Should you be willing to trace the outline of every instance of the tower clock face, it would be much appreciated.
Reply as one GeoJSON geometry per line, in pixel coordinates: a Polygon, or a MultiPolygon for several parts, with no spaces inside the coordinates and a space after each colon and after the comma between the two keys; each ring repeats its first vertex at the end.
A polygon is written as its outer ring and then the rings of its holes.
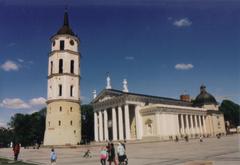
{"type": "Polygon", "coordinates": [[[74,45],[74,41],[72,40],[70,40],[70,44],[73,45],[74,45]]]}

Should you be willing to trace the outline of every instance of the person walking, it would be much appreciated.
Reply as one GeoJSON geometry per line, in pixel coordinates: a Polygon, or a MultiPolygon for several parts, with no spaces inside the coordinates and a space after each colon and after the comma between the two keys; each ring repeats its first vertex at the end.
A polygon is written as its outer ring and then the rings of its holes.
{"type": "Polygon", "coordinates": [[[117,151],[119,164],[124,164],[126,157],[125,150],[124,146],[120,143],[118,143],[117,151]]]}
{"type": "Polygon", "coordinates": [[[56,165],[57,154],[56,153],[52,147],[50,155],[50,159],[51,165],[56,165]]]}
{"type": "Polygon", "coordinates": [[[107,150],[106,147],[102,147],[100,153],[100,159],[101,165],[106,165],[107,154],[107,150]]]}
{"type": "Polygon", "coordinates": [[[115,150],[114,145],[112,142],[109,147],[108,153],[109,153],[108,159],[109,163],[109,165],[111,165],[112,162],[114,162],[114,165],[118,165],[117,164],[115,156],[115,150]]]}
{"type": "Polygon", "coordinates": [[[14,160],[17,161],[18,160],[18,156],[20,152],[20,147],[19,143],[18,143],[14,145],[13,148],[14,156],[14,160]]]}

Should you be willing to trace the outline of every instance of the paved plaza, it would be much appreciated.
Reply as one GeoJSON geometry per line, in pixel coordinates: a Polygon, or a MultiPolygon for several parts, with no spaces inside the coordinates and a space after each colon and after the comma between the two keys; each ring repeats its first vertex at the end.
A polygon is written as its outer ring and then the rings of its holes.
{"type": "MultiPolygon", "coordinates": [[[[161,142],[141,143],[127,144],[126,147],[130,165],[184,165],[190,162],[195,161],[205,161],[213,164],[214,165],[236,165],[240,164],[240,149],[239,144],[240,140],[240,136],[236,135],[229,136],[225,136],[220,139],[214,138],[207,138],[201,143],[197,139],[187,142],[181,141],[177,142],[161,142]]],[[[55,148],[58,155],[57,165],[61,165],[96,165],[100,164],[99,159],[99,152],[100,146],[86,146],[78,148],[55,148]],[[82,156],[87,149],[90,149],[92,153],[92,158],[83,158],[82,156]]],[[[49,164],[49,160],[50,148],[40,148],[39,150],[33,149],[22,149],[20,155],[20,159],[29,162],[40,164],[49,164]]],[[[0,149],[0,157],[12,158],[12,149],[0,149]]]]}

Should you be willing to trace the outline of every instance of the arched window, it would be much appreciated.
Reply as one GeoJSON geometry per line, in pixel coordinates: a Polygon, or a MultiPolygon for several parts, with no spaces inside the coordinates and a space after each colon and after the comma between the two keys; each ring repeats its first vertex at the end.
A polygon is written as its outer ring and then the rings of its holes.
{"type": "Polygon", "coordinates": [[[72,84],[70,87],[70,95],[72,98],[73,94],[73,88],[74,88],[72,84]]]}
{"type": "Polygon", "coordinates": [[[51,61],[51,62],[50,66],[51,64],[50,69],[50,74],[54,73],[53,72],[53,61],[51,61]]]}
{"type": "Polygon", "coordinates": [[[73,124],[73,122],[71,120],[70,123],[71,127],[73,124]]]}
{"type": "Polygon", "coordinates": [[[64,50],[64,40],[60,40],[60,50],[64,50]]]}
{"type": "Polygon", "coordinates": [[[58,122],[59,126],[61,126],[61,121],[58,122]]]}
{"type": "Polygon", "coordinates": [[[48,126],[50,126],[50,121],[48,121],[48,126]]]}
{"type": "Polygon", "coordinates": [[[59,59],[59,73],[63,73],[63,59],[59,59]]]}
{"type": "Polygon", "coordinates": [[[72,112],[72,107],[70,107],[70,112],[72,112]]]}
{"type": "Polygon", "coordinates": [[[60,83],[59,88],[59,96],[62,96],[62,85],[60,83]]]}
{"type": "Polygon", "coordinates": [[[62,108],[61,105],[59,110],[61,113],[62,109],[62,108]]]}
{"type": "Polygon", "coordinates": [[[72,73],[73,75],[74,71],[74,60],[71,60],[70,65],[70,73],[72,73]]]}

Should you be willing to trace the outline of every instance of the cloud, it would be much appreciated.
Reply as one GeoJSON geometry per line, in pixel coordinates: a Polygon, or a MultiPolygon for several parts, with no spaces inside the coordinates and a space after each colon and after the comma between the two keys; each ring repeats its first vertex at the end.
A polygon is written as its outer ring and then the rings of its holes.
{"type": "Polygon", "coordinates": [[[128,60],[134,60],[136,58],[132,56],[127,56],[123,59],[128,60]]]}
{"type": "Polygon", "coordinates": [[[23,63],[25,61],[22,59],[18,59],[19,62],[23,63]]]}
{"type": "Polygon", "coordinates": [[[0,103],[0,107],[11,109],[28,109],[32,107],[26,103],[22,100],[18,98],[12,98],[14,99],[7,98],[5,99],[0,103]]]}
{"type": "Polygon", "coordinates": [[[46,99],[42,97],[38,97],[40,98],[34,98],[29,101],[30,105],[46,105],[46,99]]]}
{"type": "Polygon", "coordinates": [[[14,62],[10,60],[7,60],[3,65],[2,63],[1,68],[5,71],[15,71],[19,70],[19,68],[20,66],[14,62]]]}
{"type": "Polygon", "coordinates": [[[180,70],[189,70],[193,68],[194,67],[193,64],[186,64],[180,63],[182,64],[177,64],[175,65],[175,69],[180,70]]]}
{"type": "Polygon", "coordinates": [[[173,26],[174,25],[178,27],[187,27],[192,25],[192,22],[187,18],[184,18],[177,20],[173,22],[173,26]]]}
{"type": "Polygon", "coordinates": [[[1,121],[0,122],[0,127],[6,127],[7,125],[8,124],[1,121]]]}

